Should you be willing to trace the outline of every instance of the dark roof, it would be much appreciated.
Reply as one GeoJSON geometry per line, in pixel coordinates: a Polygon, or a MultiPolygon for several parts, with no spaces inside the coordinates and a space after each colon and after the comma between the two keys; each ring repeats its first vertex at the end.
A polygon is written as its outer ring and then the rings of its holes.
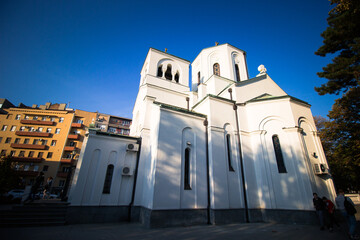
{"type": "Polygon", "coordinates": [[[193,109],[206,99],[206,98],[211,97],[221,100],[226,101],[231,103],[235,103],[235,101],[221,97],[215,95],[209,94],[208,93],[205,97],[192,107],[192,109],[193,109]]]}
{"type": "Polygon", "coordinates": [[[96,133],[96,135],[103,135],[113,137],[123,138],[136,140],[140,140],[142,138],[133,137],[125,135],[118,134],[106,132],[103,132],[95,128],[89,128],[89,130],[94,130],[96,133]]]}
{"type": "Polygon", "coordinates": [[[261,95],[245,102],[246,103],[258,102],[271,100],[282,99],[289,98],[291,100],[302,103],[303,104],[307,104],[305,105],[311,106],[310,104],[304,101],[297,98],[293,97],[289,95],[277,96],[273,96],[269,94],[265,94],[261,95]]]}
{"type": "Polygon", "coordinates": [[[154,104],[159,105],[161,108],[168,109],[192,115],[206,118],[208,116],[206,115],[192,111],[182,108],[171,105],[166,104],[154,101],[154,104]]]}
{"type": "Polygon", "coordinates": [[[151,47],[150,49],[152,49],[167,55],[174,57],[187,62],[190,63],[190,61],[179,57],[168,53],[157,49],[151,47]]]}

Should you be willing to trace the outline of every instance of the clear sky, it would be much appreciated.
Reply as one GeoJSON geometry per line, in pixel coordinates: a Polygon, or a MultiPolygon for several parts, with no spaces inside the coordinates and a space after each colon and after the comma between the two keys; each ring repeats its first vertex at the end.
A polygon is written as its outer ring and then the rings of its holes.
{"type": "Polygon", "coordinates": [[[258,65],[264,64],[270,76],[287,94],[311,103],[313,115],[321,115],[325,117],[338,96],[319,96],[313,89],[326,81],[316,75],[331,59],[315,56],[314,52],[322,45],[321,33],[327,28],[326,18],[331,7],[328,0],[272,0],[249,0],[163,1],[81,0],[48,0],[28,1],[1,0],[0,5],[0,98],[6,98],[16,105],[21,102],[27,105],[51,103],[71,103],[69,107],[89,111],[96,111],[131,118],[133,105],[138,91],[141,69],[150,46],[160,50],[168,49],[168,53],[188,60],[192,62],[201,50],[219,43],[228,43],[247,52],[248,69],[251,78],[256,76],[258,65]]]}

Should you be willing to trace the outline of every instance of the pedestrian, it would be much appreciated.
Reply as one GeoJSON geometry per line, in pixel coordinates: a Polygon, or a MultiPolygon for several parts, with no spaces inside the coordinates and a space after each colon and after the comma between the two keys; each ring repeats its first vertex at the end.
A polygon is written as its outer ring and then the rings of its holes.
{"type": "Polygon", "coordinates": [[[52,177],[48,177],[48,178],[44,187],[43,195],[43,199],[47,199],[45,198],[50,197],[50,191],[53,180],[53,178],[52,177]]]}
{"type": "Polygon", "coordinates": [[[350,198],[344,196],[344,191],[341,189],[338,190],[338,195],[335,200],[336,202],[337,208],[338,208],[345,219],[347,223],[349,228],[349,232],[348,232],[350,239],[357,239],[359,238],[355,235],[356,221],[355,216],[356,210],[354,206],[354,204],[350,198]]]}
{"type": "Polygon", "coordinates": [[[333,230],[334,222],[339,228],[340,226],[335,219],[335,206],[332,201],[328,199],[324,196],[322,199],[325,205],[326,210],[326,214],[328,221],[328,227],[330,232],[334,231],[333,230]]]}
{"type": "Polygon", "coordinates": [[[317,193],[313,193],[313,203],[316,210],[316,214],[317,214],[320,225],[320,230],[324,230],[324,217],[325,205],[322,199],[318,197],[317,193]]]}
{"type": "Polygon", "coordinates": [[[44,173],[42,172],[40,172],[36,178],[33,185],[32,185],[30,193],[26,200],[25,199],[24,203],[29,202],[27,201],[33,202],[35,198],[35,194],[37,193],[39,188],[43,182],[44,180],[44,173]]]}

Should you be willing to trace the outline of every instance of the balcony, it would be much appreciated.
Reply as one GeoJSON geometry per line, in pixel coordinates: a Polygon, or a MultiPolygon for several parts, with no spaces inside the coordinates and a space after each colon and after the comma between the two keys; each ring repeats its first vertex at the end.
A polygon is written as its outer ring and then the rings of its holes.
{"type": "Polygon", "coordinates": [[[47,146],[46,145],[42,145],[28,144],[21,144],[13,143],[10,145],[12,148],[19,149],[30,149],[43,150],[47,149],[47,146]]]}
{"type": "Polygon", "coordinates": [[[73,123],[72,122],[71,127],[76,128],[82,128],[83,126],[83,124],[81,123],[73,123]]]}
{"type": "Polygon", "coordinates": [[[64,149],[64,151],[72,151],[76,150],[76,147],[74,146],[65,146],[64,149]]]}
{"type": "Polygon", "coordinates": [[[39,172],[37,171],[29,171],[20,170],[16,171],[17,174],[21,176],[28,177],[34,177],[38,176],[39,172]]]}
{"type": "Polygon", "coordinates": [[[67,177],[69,173],[67,172],[58,172],[57,175],[57,177],[66,178],[67,178],[67,177]]]}
{"type": "Polygon", "coordinates": [[[19,136],[23,136],[38,137],[51,137],[51,133],[43,132],[38,132],[34,131],[32,132],[20,131],[16,131],[16,133],[15,134],[19,136]]]}
{"type": "Polygon", "coordinates": [[[33,120],[32,120],[23,119],[19,121],[23,124],[38,125],[45,125],[50,126],[54,124],[54,122],[50,121],[33,120]]]}
{"type": "Polygon", "coordinates": [[[78,134],[69,134],[68,137],[68,139],[77,140],[79,139],[80,135],[78,134]]]}
{"type": "Polygon", "coordinates": [[[68,158],[62,158],[60,161],[60,163],[67,164],[72,164],[76,161],[74,159],[68,158]]]}
{"type": "Polygon", "coordinates": [[[43,158],[37,157],[18,157],[12,156],[11,159],[13,162],[25,162],[38,163],[42,162],[43,158]]]}

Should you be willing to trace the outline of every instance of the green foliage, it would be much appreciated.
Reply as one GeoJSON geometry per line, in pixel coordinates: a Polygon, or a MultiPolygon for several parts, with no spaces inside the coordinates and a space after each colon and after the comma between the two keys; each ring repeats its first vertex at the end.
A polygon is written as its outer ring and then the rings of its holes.
{"type": "Polygon", "coordinates": [[[321,95],[328,94],[338,94],[341,92],[346,92],[351,88],[359,85],[360,77],[360,0],[332,0],[330,4],[337,4],[330,12],[327,20],[329,25],[325,31],[321,35],[324,39],[323,44],[315,53],[316,55],[323,56],[338,53],[328,65],[323,68],[323,72],[319,72],[317,76],[328,79],[328,82],[314,89],[321,95]]]}
{"type": "Polygon", "coordinates": [[[13,169],[12,166],[12,162],[10,157],[2,157],[0,160],[0,193],[4,193],[14,188],[17,188],[19,183],[19,178],[16,173],[13,169]]]}
{"type": "Polygon", "coordinates": [[[352,88],[341,98],[337,99],[332,109],[329,113],[330,120],[320,117],[315,117],[315,120],[323,146],[334,180],[335,184],[338,188],[354,190],[360,190],[360,109],[360,87],[352,88]]]}

